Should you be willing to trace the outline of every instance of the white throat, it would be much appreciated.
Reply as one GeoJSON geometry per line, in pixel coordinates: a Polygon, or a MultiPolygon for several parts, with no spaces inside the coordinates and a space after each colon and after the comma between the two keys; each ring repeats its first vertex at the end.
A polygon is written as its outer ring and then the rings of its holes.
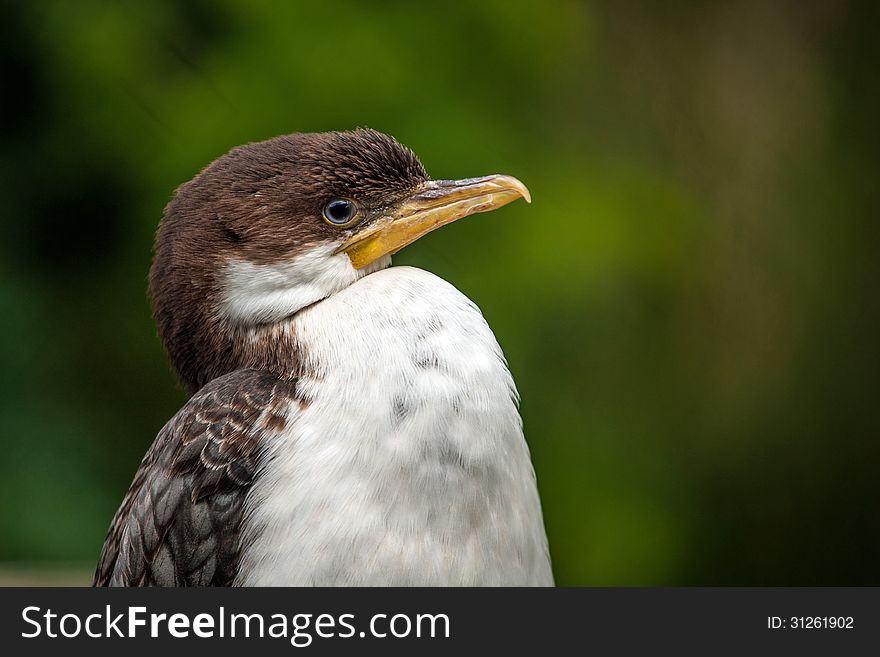
{"type": "Polygon", "coordinates": [[[222,277],[222,292],[219,310],[223,316],[240,325],[252,325],[278,322],[306,307],[346,288],[362,277],[391,265],[391,257],[386,255],[363,269],[354,269],[347,254],[334,254],[337,244],[320,244],[289,261],[270,264],[257,264],[244,260],[230,260],[226,265],[222,277]]]}

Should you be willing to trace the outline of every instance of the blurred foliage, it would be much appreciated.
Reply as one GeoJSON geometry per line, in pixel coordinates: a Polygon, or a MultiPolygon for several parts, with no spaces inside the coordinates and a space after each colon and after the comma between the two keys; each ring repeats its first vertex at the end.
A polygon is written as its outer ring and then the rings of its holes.
{"type": "Polygon", "coordinates": [[[880,328],[878,230],[880,172],[878,3],[871,2],[611,2],[246,2],[35,2],[4,5],[0,22],[3,238],[0,242],[0,455],[0,561],[94,563],[114,511],[155,433],[183,402],[155,336],[145,292],[153,231],[172,190],[234,145],[289,132],[373,127],[391,133],[416,151],[435,178],[510,172],[528,183],[535,201],[458,223],[415,244],[396,259],[446,277],[481,306],[507,354],[523,398],[522,411],[537,470],[558,582],[565,585],[790,584],[880,584],[880,439],[880,328]]]}

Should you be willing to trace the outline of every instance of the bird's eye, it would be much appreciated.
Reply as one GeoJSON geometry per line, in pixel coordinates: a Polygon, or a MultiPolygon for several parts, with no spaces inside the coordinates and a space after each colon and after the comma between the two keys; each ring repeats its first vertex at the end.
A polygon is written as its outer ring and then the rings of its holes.
{"type": "Polygon", "coordinates": [[[328,202],[325,206],[323,212],[323,216],[326,222],[334,226],[341,227],[347,226],[354,222],[358,214],[358,209],[354,202],[346,199],[335,199],[328,202]]]}

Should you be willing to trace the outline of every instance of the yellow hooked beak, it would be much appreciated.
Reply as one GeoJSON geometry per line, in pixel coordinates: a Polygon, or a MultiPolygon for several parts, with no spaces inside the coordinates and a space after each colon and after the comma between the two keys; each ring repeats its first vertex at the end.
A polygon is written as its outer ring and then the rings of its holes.
{"type": "Polygon", "coordinates": [[[521,197],[531,203],[529,191],[524,184],[514,177],[505,175],[492,175],[487,177],[458,180],[429,181],[418,187],[417,191],[389,214],[373,221],[350,237],[336,252],[348,254],[353,266],[359,269],[368,265],[386,254],[393,254],[433,230],[468,215],[497,209],[521,197]]]}

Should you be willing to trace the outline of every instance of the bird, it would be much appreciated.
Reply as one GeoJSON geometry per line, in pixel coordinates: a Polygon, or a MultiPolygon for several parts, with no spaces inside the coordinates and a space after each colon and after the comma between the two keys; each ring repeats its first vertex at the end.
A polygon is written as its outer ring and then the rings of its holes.
{"type": "Polygon", "coordinates": [[[519,411],[519,396],[501,348],[478,307],[450,283],[417,267],[391,266],[391,255],[433,230],[468,215],[493,210],[531,194],[520,180],[503,174],[456,180],[432,180],[414,152],[386,134],[364,127],[348,131],[288,134],[234,148],[178,188],[166,207],[157,231],[148,288],[157,332],[171,365],[190,399],[156,435],[111,523],[94,576],[94,586],[553,586],[554,580],[536,478],[519,411]]]}

